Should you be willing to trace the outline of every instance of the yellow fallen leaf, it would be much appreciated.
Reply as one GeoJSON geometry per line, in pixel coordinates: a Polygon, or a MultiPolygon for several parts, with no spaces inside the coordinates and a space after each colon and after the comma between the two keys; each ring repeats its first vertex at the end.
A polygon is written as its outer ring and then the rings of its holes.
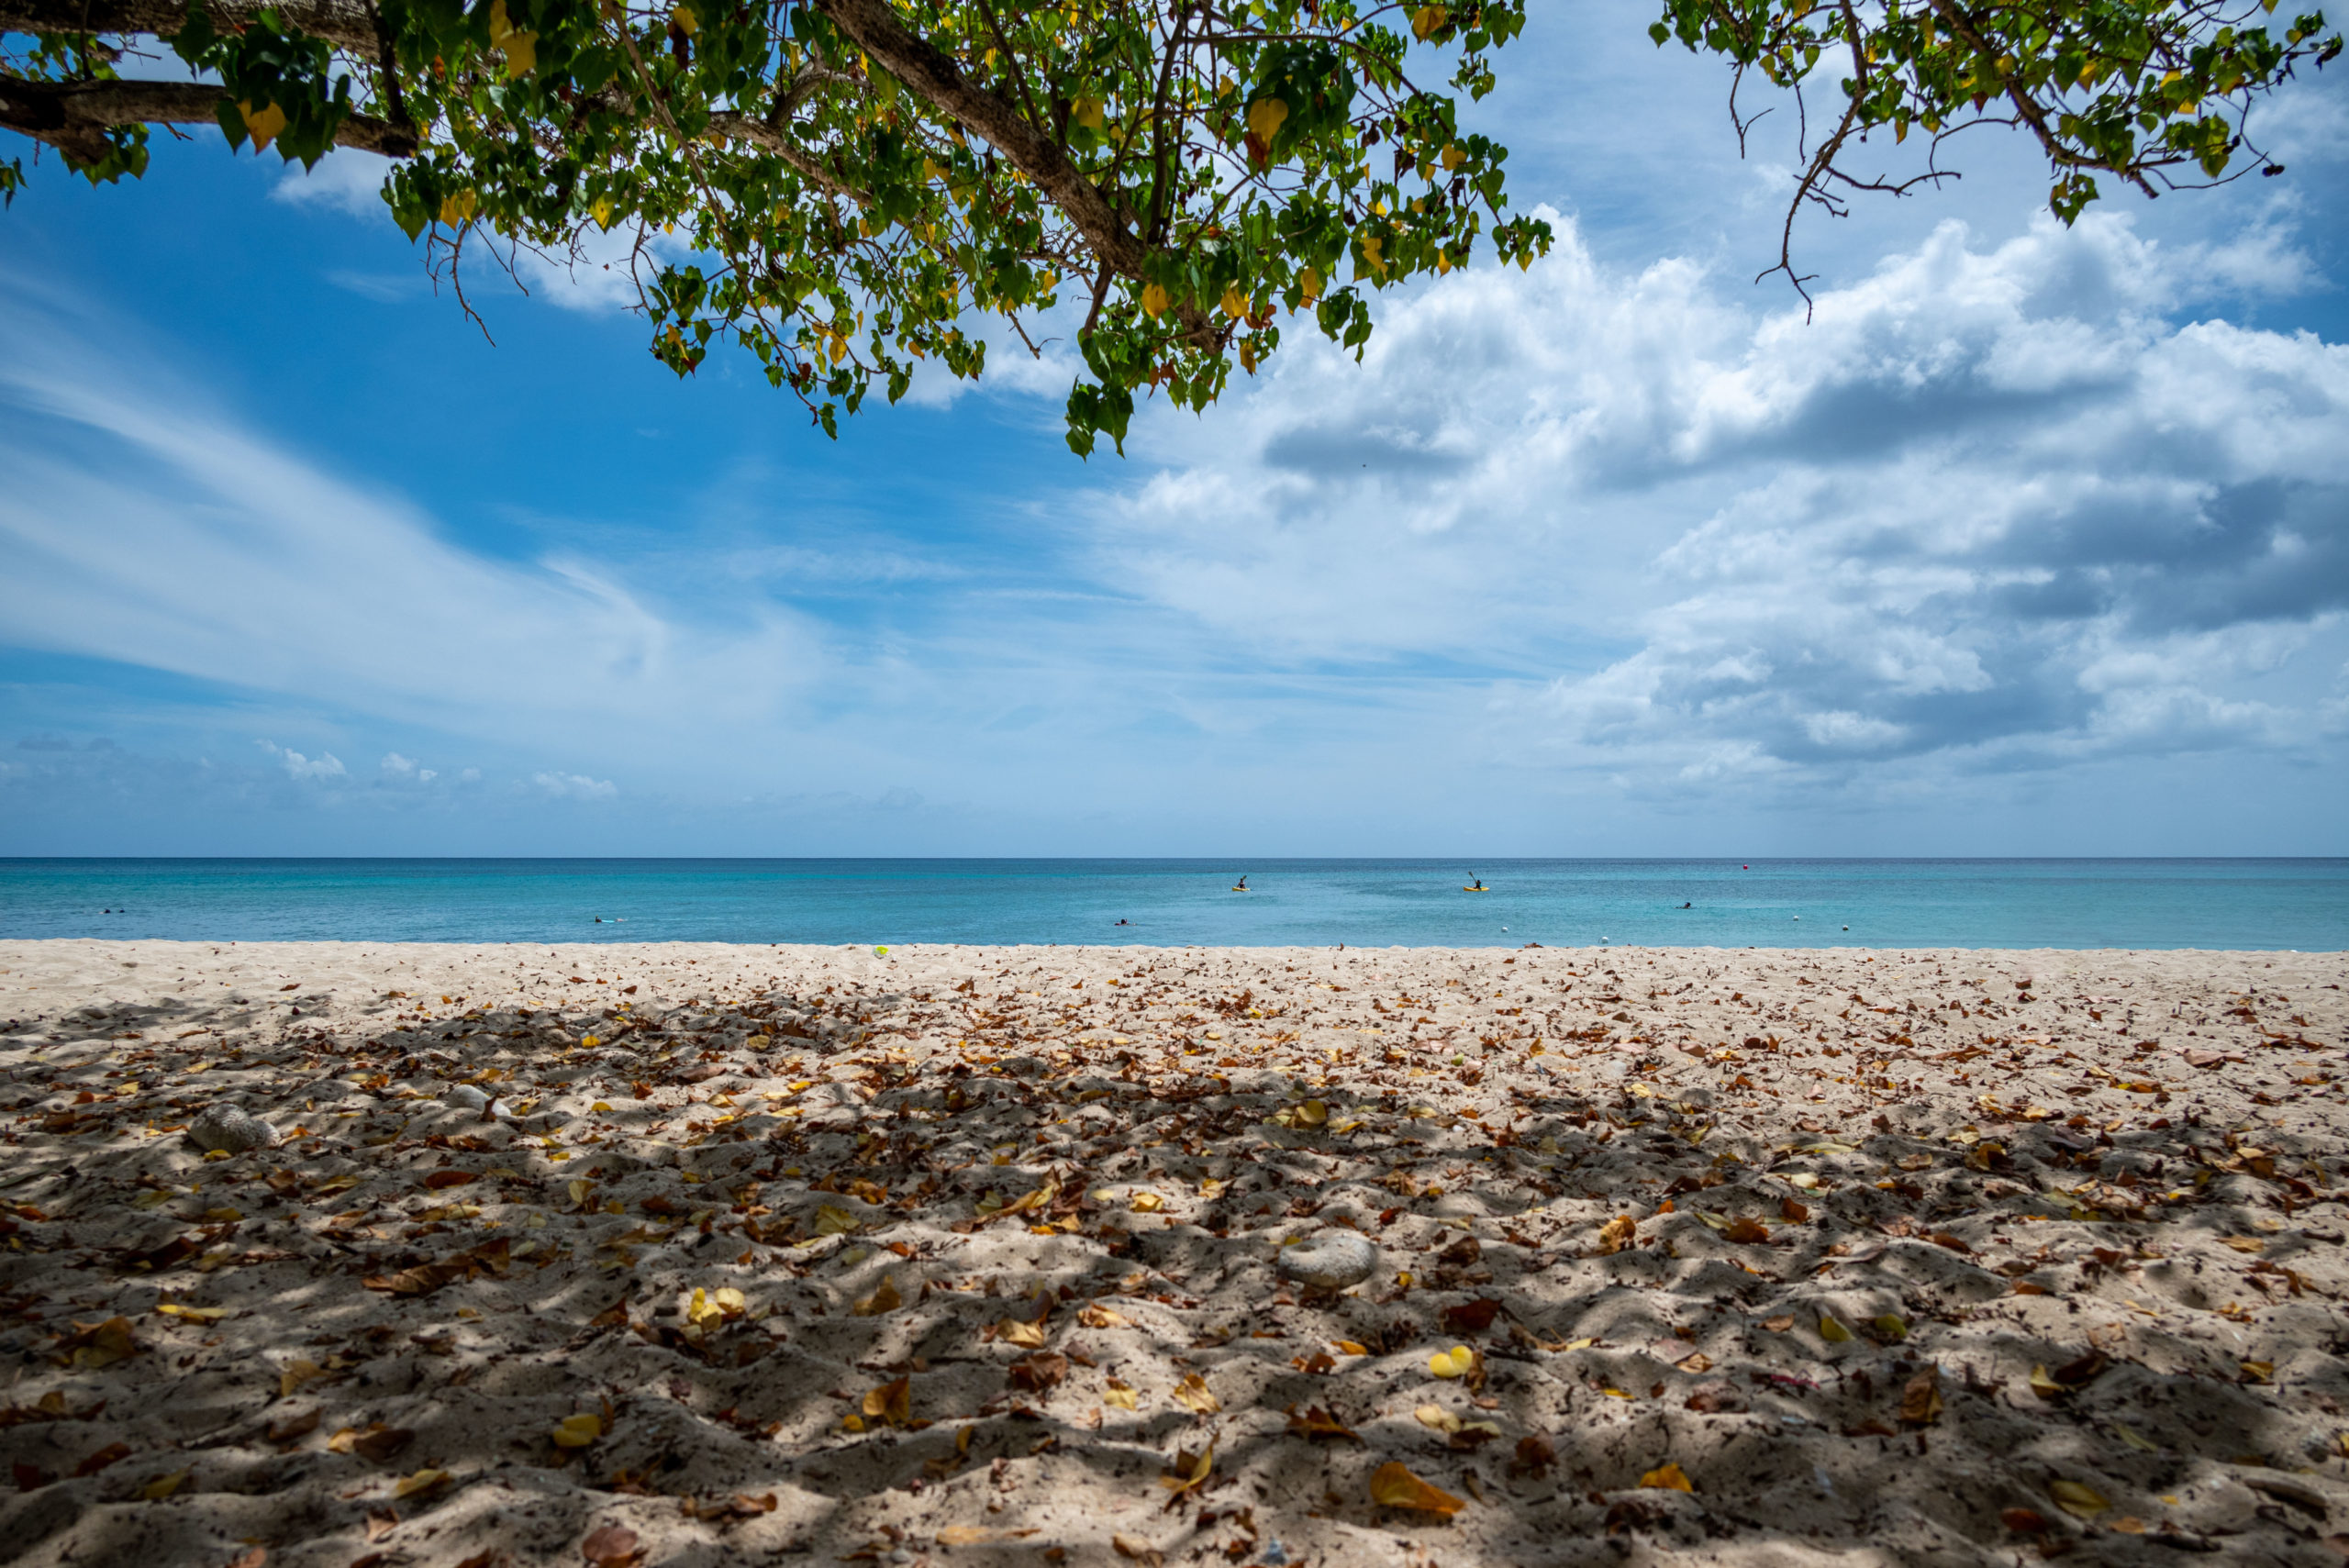
{"type": "Polygon", "coordinates": [[[1435,1352],[1430,1359],[1429,1369],[1432,1375],[1444,1379],[1455,1379],[1465,1375],[1476,1366],[1476,1352],[1467,1346],[1455,1346],[1451,1351],[1435,1352]]]}
{"type": "Polygon", "coordinates": [[[1415,1418],[1423,1425],[1447,1434],[1459,1431],[1462,1427],[1460,1417],[1435,1405],[1424,1405],[1414,1409],[1415,1418]]]}
{"type": "Polygon", "coordinates": [[[225,1307],[201,1307],[172,1303],[161,1303],[153,1309],[161,1314],[178,1317],[192,1322],[202,1323],[217,1322],[232,1315],[232,1310],[225,1307]]]}
{"type": "Polygon", "coordinates": [[[1818,1330],[1821,1339],[1831,1343],[1848,1341],[1853,1338],[1851,1331],[1831,1316],[1822,1314],[1819,1320],[1818,1330]]]}
{"type": "Polygon", "coordinates": [[[2050,1494],[2064,1510],[2084,1518],[2090,1518],[2110,1508],[2110,1504],[2103,1496],[2085,1485],[2066,1480],[2057,1480],[2050,1485],[2050,1494]]]}
{"type": "Polygon", "coordinates": [[[862,1413],[868,1418],[901,1427],[910,1420],[910,1376],[902,1375],[868,1392],[862,1401],[862,1413]]]}
{"type": "Polygon", "coordinates": [[[2044,1363],[2034,1366],[2028,1381],[2034,1393],[2043,1399],[2051,1400],[2061,1396],[2069,1392],[2052,1376],[2044,1363]]]}
{"type": "Polygon", "coordinates": [[[404,1498],[424,1493],[447,1482],[451,1478],[450,1472],[435,1468],[425,1468],[401,1479],[395,1485],[395,1497],[404,1498]]]}
{"type": "Polygon", "coordinates": [[[559,1448],[578,1449],[589,1446],[601,1437],[603,1429],[600,1417],[593,1413],[579,1413],[564,1418],[552,1431],[552,1440],[559,1448]]]}
{"type": "Polygon", "coordinates": [[[1388,1462],[1373,1473],[1369,1485],[1371,1498],[1375,1504],[1450,1517],[1466,1506],[1464,1500],[1437,1488],[1414,1474],[1399,1462],[1388,1462]]]}
{"type": "MultiPolygon", "coordinates": [[[[599,219],[605,228],[608,228],[608,218],[610,205],[607,198],[598,203],[599,219]]],[[[611,1114],[613,1107],[607,1102],[597,1100],[591,1105],[591,1114],[611,1114]]]]}
{"type": "Polygon", "coordinates": [[[280,1397],[289,1396],[308,1383],[327,1375],[326,1371],[306,1358],[297,1358],[281,1370],[280,1397]]]}
{"type": "Polygon", "coordinates": [[[2124,1423],[2114,1421],[2112,1427],[2127,1446],[2141,1451],[2158,1451],[2158,1446],[2124,1423]]]}
{"type": "Polygon", "coordinates": [[[141,1496],[145,1500],[157,1501],[170,1497],[181,1488],[191,1473],[191,1470],[184,1469],[151,1480],[141,1490],[141,1496]]]}
{"type": "Polygon", "coordinates": [[[860,1317],[869,1317],[882,1315],[897,1310],[903,1304],[893,1275],[885,1275],[877,1289],[871,1295],[856,1301],[852,1307],[852,1315],[860,1317]]]}
{"type": "Polygon", "coordinates": [[[1158,1193],[1143,1191],[1134,1193],[1130,1199],[1130,1208],[1132,1212],[1147,1213],[1157,1212],[1162,1208],[1163,1201],[1158,1193]]]}
{"type": "Polygon", "coordinates": [[[996,1532],[983,1527],[962,1525],[941,1527],[935,1533],[935,1539],[941,1545],[954,1547],[983,1544],[994,1540],[996,1532]]]}
{"type": "Polygon", "coordinates": [[[860,1229],[861,1222],[853,1213],[839,1207],[827,1204],[819,1207],[814,1229],[817,1236],[852,1233],[860,1229]]]}
{"type": "Polygon", "coordinates": [[[1138,1410],[1138,1396],[1134,1389],[1112,1378],[1104,1395],[1105,1403],[1109,1406],[1129,1410],[1138,1410]]]}
{"type": "Polygon", "coordinates": [[[1329,1117],[1329,1110],[1325,1102],[1316,1098],[1307,1100],[1297,1107],[1298,1122],[1308,1127],[1319,1127],[1325,1125],[1329,1117]]]}
{"type": "Polygon", "coordinates": [[[1219,1413],[1222,1407],[1219,1400],[1208,1387],[1200,1374],[1195,1373],[1186,1375],[1171,1394],[1174,1401],[1202,1415],[1219,1413]]]}
{"type": "Polygon", "coordinates": [[[1645,1473],[1640,1479],[1639,1485],[1645,1489],[1668,1489],[1693,1493],[1693,1484],[1676,1462],[1668,1462],[1662,1466],[1645,1473]]]}
{"type": "Polygon", "coordinates": [[[1040,1348],[1045,1343],[1046,1337],[1042,1325],[1018,1319],[1006,1318],[997,1327],[996,1339],[1024,1348],[1040,1348]]]}
{"type": "Polygon", "coordinates": [[[1886,1314],[1875,1318],[1873,1326],[1884,1340],[1894,1341],[1904,1340],[1908,1334],[1908,1327],[1902,1318],[1893,1314],[1886,1314]]]}
{"type": "Polygon", "coordinates": [[[1367,1347],[1358,1342],[1346,1340],[1331,1340],[1332,1345],[1343,1354],[1360,1356],[1368,1354],[1367,1347]]]}
{"type": "Polygon", "coordinates": [[[2245,1360],[2239,1363],[2245,1373],[2255,1382],[2266,1383],[2273,1379],[2274,1366],[2272,1362],[2245,1360]]]}

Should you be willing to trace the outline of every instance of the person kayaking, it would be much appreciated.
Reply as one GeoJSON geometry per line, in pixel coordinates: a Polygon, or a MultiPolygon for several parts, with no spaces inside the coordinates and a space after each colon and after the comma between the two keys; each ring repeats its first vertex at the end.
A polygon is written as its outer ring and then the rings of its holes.
{"type": "Polygon", "coordinates": [[[1242,892],[1251,891],[1247,885],[1247,877],[1243,874],[1231,890],[1242,892]]]}
{"type": "Polygon", "coordinates": [[[1464,889],[1464,891],[1478,892],[1488,891],[1481,880],[1481,876],[1476,876],[1472,880],[1472,884],[1464,889]]]}

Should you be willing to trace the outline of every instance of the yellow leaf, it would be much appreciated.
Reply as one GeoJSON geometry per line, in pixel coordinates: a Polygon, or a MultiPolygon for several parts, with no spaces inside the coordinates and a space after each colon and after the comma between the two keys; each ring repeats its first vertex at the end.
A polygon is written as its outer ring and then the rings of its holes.
{"type": "Polygon", "coordinates": [[[1074,117],[1077,123],[1097,131],[1104,129],[1104,104],[1099,98],[1085,97],[1075,101],[1073,110],[1074,117]]]}
{"type": "Polygon", "coordinates": [[[184,1469],[150,1481],[141,1490],[141,1496],[147,1500],[156,1501],[170,1497],[178,1491],[189,1477],[191,1470],[184,1469]]]}
{"type": "Polygon", "coordinates": [[[580,1044],[583,1049],[592,1049],[600,1046],[603,1042],[600,1037],[593,1034],[589,1034],[582,1037],[580,1044]]]}
{"type": "Polygon", "coordinates": [[[1297,1120],[1307,1127],[1320,1127],[1327,1123],[1329,1113],[1327,1105],[1319,1099],[1308,1099],[1297,1107],[1297,1120]]]}
{"type": "MultiPolygon", "coordinates": [[[[1441,155],[1441,162],[1446,172],[1456,172],[1465,161],[1467,156],[1464,149],[1455,144],[1448,144],[1441,155]]],[[[1542,1048],[1537,1043],[1533,1054],[1539,1054],[1542,1048]]]]}
{"type": "Polygon", "coordinates": [[[2066,1480],[2058,1480],[2050,1485],[2050,1494],[2064,1510],[2084,1518],[2092,1517],[2110,1508],[2110,1504],[2103,1496],[2085,1485],[2066,1480]]]}
{"type": "Polygon", "coordinates": [[[673,8],[672,20],[685,35],[692,36],[697,32],[698,23],[694,11],[689,6],[681,4],[673,8]]]}
{"type": "Polygon", "coordinates": [[[1333,1346],[1344,1354],[1361,1356],[1368,1353],[1367,1347],[1359,1342],[1344,1340],[1331,1340],[1333,1346]]]}
{"type": "Polygon", "coordinates": [[[1246,117],[1249,130],[1261,141],[1269,146],[1290,113],[1289,107],[1284,100],[1276,97],[1258,99],[1249,106],[1246,117]]]}
{"type": "Polygon", "coordinates": [[[1456,1346],[1448,1351],[1439,1351],[1431,1357],[1429,1366],[1432,1375],[1443,1379],[1457,1379],[1469,1373],[1477,1364],[1476,1351],[1466,1346],[1456,1346]]]}
{"type": "Polygon", "coordinates": [[[2055,1399],[2065,1395],[2067,1391],[2063,1385],[2054,1380],[2044,1364],[2035,1365],[2028,1381],[2034,1393],[2043,1399],[2055,1399]]]}
{"type": "MultiPolygon", "coordinates": [[[[598,196],[591,206],[591,214],[600,228],[607,231],[611,226],[614,216],[614,205],[608,196],[598,196]]],[[[613,1108],[607,1102],[596,1101],[591,1106],[591,1111],[596,1114],[609,1114],[613,1108]]]]}
{"type": "Polygon", "coordinates": [[[1639,1486],[1647,1489],[1668,1489],[1693,1493],[1693,1485],[1676,1462],[1667,1462],[1662,1466],[1646,1473],[1641,1477],[1639,1486]]]}
{"type": "Polygon", "coordinates": [[[1129,1410],[1138,1410],[1138,1397],[1135,1390],[1112,1378],[1104,1396],[1105,1403],[1109,1406],[1129,1410]]]}
{"type": "Polygon", "coordinates": [[[1221,297],[1221,307],[1229,318],[1237,320],[1246,316],[1249,303],[1246,294],[1235,283],[1227,286],[1221,297]]]}
{"type": "Polygon", "coordinates": [[[1046,1337],[1042,1327],[1039,1324],[1014,1319],[1005,1319],[998,1325],[997,1339],[1023,1348],[1041,1348],[1045,1342],[1046,1337]]]}
{"type": "Polygon", "coordinates": [[[1171,304],[1171,296],[1162,285],[1152,283],[1146,285],[1141,292],[1140,303],[1145,314],[1154,318],[1163,314],[1171,304]]]}
{"type": "Polygon", "coordinates": [[[2116,1421],[2112,1423],[2114,1429],[2127,1445],[2141,1451],[2158,1451],[2158,1446],[2124,1423],[2116,1421]]]}
{"type": "Polygon", "coordinates": [[[1143,1191],[1133,1194],[1130,1199],[1130,1207],[1133,1212],[1145,1213],[1158,1212],[1163,1207],[1163,1200],[1161,1195],[1153,1192],[1143,1191]]]}
{"type": "Polygon", "coordinates": [[[2271,1362],[2246,1360],[2239,1362],[2243,1372],[2254,1381],[2262,1383],[2269,1382],[2273,1376],[2274,1367],[2271,1362]]]}
{"type": "Polygon", "coordinates": [[[585,1179],[572,1179],[568,1184],[568,1192],[573,1206],[585,1206],[593,1185],[585,1179]]]}
{"type": "Polygon", "coordinates": [[[1215,1447],[1211,1441],[1203,1452],[1194,1455],[1187,1451],[1181,1451],[1167,1473],[1160,1477],[1161,1484],[1179,1496],[1199,1487],[1212,1473],[1215,1447]]]}
{"type": "Polygon", "coordinates": [[[1368,1488],[1375,1504],[1431,1513],[1449,1518],[1465,1506],[1464,1500],[1437,1488],[1415,1475],[1400,1462],[1388,1462],[1373,1473],[1368,1488]]]}
{"type": "Polygon", "coordinates": [[[256,111],[249,103],[240,102],[238,106],[256,151],[263,150],[284,129],[287,122],[287,115],[273,102],[256,111]]]}
{"type": "Polygon", "coordinates": [[[470,187],[452,194],[444,199],[439,214],[440,222],[448,227],[461,228],[470,221],[476,208],[477,201],[476,193],[470,187]]]}
{"type": "Polygon", "coordinates": [[[1321,291],[1322,282],[1317,269],[1308,266],[1301,271],[1298,277],[1301,302],[1309,305],[1317,300],[1321,291]]]}
{"type": "Polygon", "coordinates": [[[852,1309],[854,1316],[868,1317],[882,1315],[897,1310],[902,1305],[902,1299],[894,1281],[894,1275],[885,1275],[880,1286],[870,1296],[855,1302],[852,1309]]]}
{"type": "Polygon", "coordinates": [[[1898,1341],[1905,1340],[1908,1334],[1908,1327],[1902,1318],[1893,1314],[1886,1314],[1876,1318],[1873,1325],[1882,1338],[1887,1340],[1898,1341]]]}
{"type": "Polygon", "coordinates": [[[158,1313],[183,1318],[192,1322],[204,1323],[217,1322],[231,1315],[231,1309],[221,1307],[200,1307],[163,1302],[154,1308],[158,1313]]]}
{"type": "Polygon", "coordinates": [[[306,1358],[297,1358],[281,1370],[280,1397],[290,1396],[309,1382],[327,1375],[324,1370],[306,1358]]]}
{"type": "Polygon", "coordinates": [[[395,1497],[404,1498],[428,1491],[451,1480],[451,1473],[441,1469],[425,1468],[401,1479],[395,1485],[395,1497]]]}
{"type": "Polygon", "coordinates": [[[935,1538],[941,1545],[952,1547],[983,1544],[995,1539],[995,1532],[983,1527],[962,1525],[942,1527],[935,1532],[935,1538]]]}
{"type": "Polygon", "coordinates": [[[1187,1374],[1171,1394],[1174,1401],[1202,1415],[1212,1415],[1222,1409],[1219,1400],[1208,1386],[1200,1373],[1187,1374]]]}
{"type": "Polygon", "coordinates": [[[1831,1343],[1849,1341],[1853,1338],[1851,1331],[1831,1316],[1822,1314],[1819,1320],[1818,1330],[1821,1339],[1831,1343]]]}
{"type": "Polygon", "coordinates": [[[1437,6],[1427,6],[1415,12],[1413,18],[1413,30],[1416,37],[1423,41],[1443,27],[1448,19],[1448,13],[1443,7],[1437,6]]]}
{"type": "Polygon", "coordinates": [[[910,1418],[910,1390],[909,1376],[903,1375],[868,1392],[862,1402],[862,1412],[865,1418],[902,1428],[910,1418]]]}
{"type": "Polygon", "coordinates": [[[559,1447],[568,1449],[584,1448],[597,1440],[602,1435],[602,1421],[598,1415],[592,1413],[579,1413],[564,1418],[552,1431],[552,1441],[559,1447]]]}
{"type": "Polygon", "coordinates": [[[1414,1417],[1423,1425],[1447,1434],[1459,1431],[1462,1427],[1460,1417],[1435,1405],[1425,1405],[1415,1408],[1414,1417]]]}
{"type": "Polygon", "coordinates": [[[814,1232],[818,1236],[852,1233],[860,1229],[861,1222],[854,1214],[839,1207],[827,1204],[819,1206],[814,1232]]]}

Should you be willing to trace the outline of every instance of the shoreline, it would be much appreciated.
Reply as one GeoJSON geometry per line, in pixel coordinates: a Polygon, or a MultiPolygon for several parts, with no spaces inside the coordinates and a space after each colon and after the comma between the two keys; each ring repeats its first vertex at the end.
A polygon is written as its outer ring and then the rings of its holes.
{"type": "Polygon", "coordinates": [[[1580,1564],[1609,1536],[1664,1568],[1745,1560],[2001,1562],[2037,1544],[2119,1568],[2155,1541],[2298,1562],[2299,1513],[2349,1510],[2349,955],[2171,950],[1426,949],[134,942],[0,940],[0,1455],[18,1480],[0,1516],[28,1565],[123,1560],[215,1568],[260,1541],[273,1568],[340,1568],[377,1551],[415,1565],[575,1560],[595,1530],[629,1530],[652,1562],[848,1555],[1123,1566],[1153,1552],[1298,1564],[1580,1564]],[[277,1145],[206,1156],[186,1129],[231,1105],[268,1122],[277,1145]],[[1366,1251],[1368,1272],[1308,1290],[1293,1258],[1366,1251]],[[1434,1491],[1379,1490],[1396,1465],[1434,1491]]]}

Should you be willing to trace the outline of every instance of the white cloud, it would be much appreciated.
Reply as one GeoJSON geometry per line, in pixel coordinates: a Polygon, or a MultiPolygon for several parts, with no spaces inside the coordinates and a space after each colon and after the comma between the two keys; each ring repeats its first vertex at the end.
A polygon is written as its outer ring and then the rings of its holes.
{"type": "Polygon", "coordinates": [[[2318,717],[2294,659],[2310,645],[2339,646],[2349,581],[2349,347],[2173,314],[2210,291],[2306,281],[2288,231],[2258,228],[2219,246],[2158,246],[2121,217],[2095,215],[2069,232],[2049,222],[1986,250],[1953,223],[1851,286],[1820,294],[1815,318],[1729,309],[1701,269],[1670,261],[1628,274],[1598,266],[1568,225],[1556,253],[1527,273],[1476,270],[1390,304],[1361,371],[1321,344],[1295,352],[1202,429],[1160,412],[1150,439],[1175,461],[1119,504],[1102,574],[1271,662],[1431,660],[1494,667],[1522,735],[1508,751],[1527,763],[1681,784],[1855,770],[2045,768],[2097,756],[2305,746],[2318,717]]]}
{"type": "Polygon", "coordinates": [[[616,797],[618,793],[617,785],[609,781],[601,781],[581,774],[540,772],[533,775],[532,784],[549,797],[584,800],[603,800],[616,797]]]}
{"type": "Polygon", "coordinates": [[[259,740],[255,742],[262,751],[277,760],[290,777],[299,780],[320,780],[348,776],[343,763],[329,752],[323,752],[314,761],[299,751],[282,748],[266,740],[259,740]]]}

